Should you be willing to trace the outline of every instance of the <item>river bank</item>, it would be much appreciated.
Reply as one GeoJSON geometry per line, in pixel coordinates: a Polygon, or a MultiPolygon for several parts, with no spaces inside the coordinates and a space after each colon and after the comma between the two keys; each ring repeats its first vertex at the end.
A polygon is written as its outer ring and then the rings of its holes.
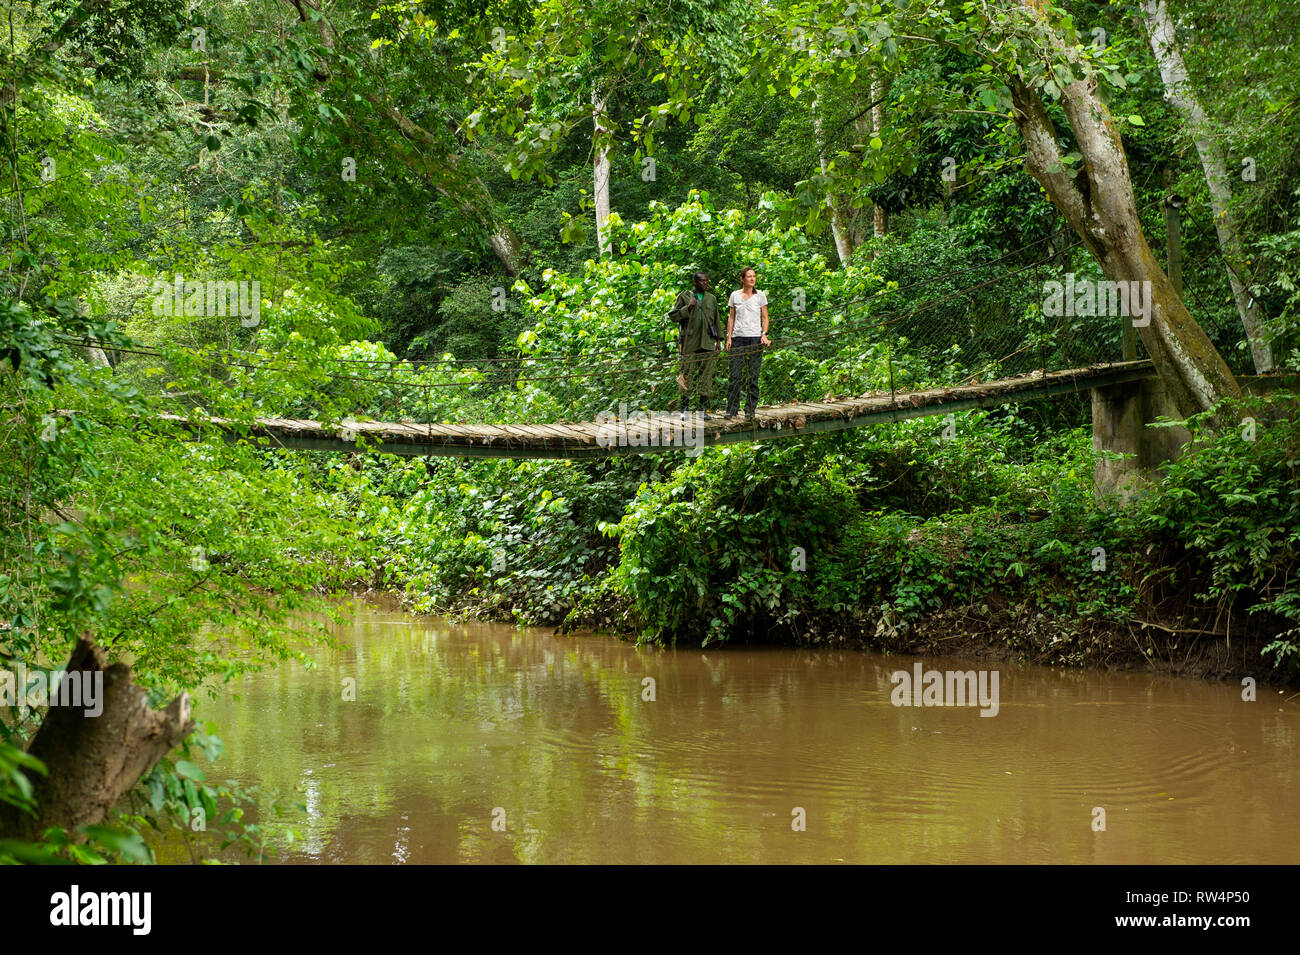
{"type": "MultiPolygon", "coordinates": [[[[807,632],[734,638],[728,644],[729,649],[779,648],[830,649],[909,656],[940,655],[976,662],[1048,666],[1100,672],[1139,672],[1212,681],[1238,681],[1249,676],[1259,685],[1288,686],[1296,682],[1270,668],[1260,653],[1269,637],[1242,627],[1229,634],[1208,633],[1161,624],[1124,623],[1096,618],[1067,619],[1045,613],[1039,606],[994,600],[992,605],[958,607],[927,613],[900,626],[900,621],[858,614],[807,624],[807,632]]],[[[563,636],[585,633],[625,643],[637,643],[638,633],[628,622],[630,607],[623,602],[569,618],[546,629],[563,636]]],[[[406,594],[359,585],[352,590],[353,596],[401,612],[415,612],[416,601],[406,594]]],[[[450,619],[519,626],[511,617],[497,613],[494,605],[487,603],[449,615],[450,619]]]]}

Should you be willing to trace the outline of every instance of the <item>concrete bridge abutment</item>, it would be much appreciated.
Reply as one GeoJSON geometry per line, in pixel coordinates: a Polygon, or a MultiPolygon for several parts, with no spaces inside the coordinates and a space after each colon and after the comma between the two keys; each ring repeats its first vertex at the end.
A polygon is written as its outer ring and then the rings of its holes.
{"type": "MultiPolygon", "coordinates": [[[[1159,466],[1180,458],[1192,438],[1189,430],[1179,424],[1155,424],[1159,418],[1181,419],[1161,379],[1154,374],[1144,379],[1090,388],[1092,412],[1094,450],[1120,453],[1123,458],[1099,457],[1094,469],[1094,490],[1099,500],[1115,494],[1124,502],[1160,480],[1159,466]]],[[[1297,376],[1237,376],[1243,392],[1259,394],[1280,386],[1296,388],[1300,383],[1297,376]]]]}
{"type": "Polygon", "coordinates": [[[1094,450],[1118,453],[1124,457],[1098,457],[1094,472],[1094,491],[1099,499],[1115,494],[1125,501],[1158,481],[1160,464],[1178,459],[1192,436],[1182,425],[1150,427],[1159,417],[1181,419],[1160,377],[1153,377],[1091,389],[1091,395],[1094,450]]]}

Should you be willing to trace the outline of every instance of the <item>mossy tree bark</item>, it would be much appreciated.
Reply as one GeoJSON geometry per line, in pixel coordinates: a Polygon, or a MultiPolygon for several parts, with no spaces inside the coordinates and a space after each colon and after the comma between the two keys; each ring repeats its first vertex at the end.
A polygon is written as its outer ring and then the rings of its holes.
{"type": "Polygon", "coordinates": [[[1061,103],[1083,159],[1078,173],[1063,164],[1059,135],[1037,90],[1015,76],[1010,82],[1016,124],[1026,144],[1026,165],[1112,282],[1149,282],[1151,306],[1150,324],[1136,328],[1181,414],[1188,415],[1207,409],[1223,398],[1239,396],[1239,388],[1227,364],[1186,307],[1146,242],[1137,213],[1126,156],[1114,120],[1091,84],[1078,79],[1061,91],[1061,103]]]}

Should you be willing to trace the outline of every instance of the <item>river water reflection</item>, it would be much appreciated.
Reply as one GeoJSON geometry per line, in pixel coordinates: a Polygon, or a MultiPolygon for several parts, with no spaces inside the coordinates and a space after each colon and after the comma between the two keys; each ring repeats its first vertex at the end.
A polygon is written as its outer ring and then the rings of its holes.
{"type": "MultiPolygon", "coordinates": [[[[215,773],[305,802],[296,845],[278,861],[371,863],[572,862],[1290,863],[1300,856],[1300,772],[1297,768],[1300,704],[1261,687],[1257,703],[1242,702],[1240,686],[1149,676],[999,666],[999,711],[992,719],[969,707],[916,708],[892,706],[890,673],[913,667],[913,659],[852,652],[784,649],[643,650],[604,636],[567,636],[474,623],[458,624],[365,606],[337,633],[349,648],[318,653],[315,671],[293,663],[244,678],[218,701],[202,700],[199,716],[216,723],[227,750],[215,773]],[[1106,811],[1106,831],[1093,832],[1094,807],[1106,811]],[[792,829],[796,806],[806,813],[806,831],[792,829]],[[355,701],[343,700],[346,679],[355,678],[355,701]],[[655,700],[643,700],[652,677],[655,700]]],[[[977,664],[927,657],[926,668],[967,670],[977,664]]]]}

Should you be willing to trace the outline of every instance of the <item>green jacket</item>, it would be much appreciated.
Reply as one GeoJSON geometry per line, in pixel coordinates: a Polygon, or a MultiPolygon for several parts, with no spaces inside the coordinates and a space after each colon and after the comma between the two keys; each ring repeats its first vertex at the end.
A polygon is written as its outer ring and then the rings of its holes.
{"type": "Polygon", "coordinates": [[[715,350],[721,337],[719,330],[717,300],[711,292],[703,293],[703,300],[692,310],[689,305],[698,295],[693,288],[679,293],[672,309],[668,314],[670,320],[677,323],[680,331],[681,349],[684,353],[715,350]]]}

